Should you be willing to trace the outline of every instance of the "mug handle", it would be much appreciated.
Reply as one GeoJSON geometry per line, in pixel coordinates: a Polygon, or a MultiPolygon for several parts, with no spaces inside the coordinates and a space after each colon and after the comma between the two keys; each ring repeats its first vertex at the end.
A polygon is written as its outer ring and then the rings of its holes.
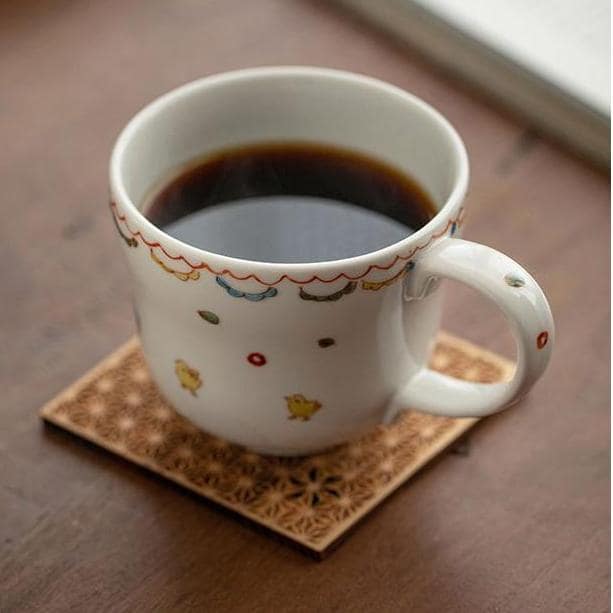
{"type": "Polygon", "coordinates": [[[415,267],[406,279],[405,298],[411,300],[426,295],[437,278],[447,278],[462,282],[490,298],[502,311],[510,324],[517,347],[517,363],[514,375],[510,381],[490,384],[463,381],[434,371],[424,366],[394,397],[393,406],[420,410],[429,413],[457,417],[479,417],[498,412],[522,398],[543,373],[550,359],[554,337],[554,324],[549,304],[541,289],[531,275],[510,258],[487,246],[456,238],[447,238],[427,251],[416,263],[415,267]]]}

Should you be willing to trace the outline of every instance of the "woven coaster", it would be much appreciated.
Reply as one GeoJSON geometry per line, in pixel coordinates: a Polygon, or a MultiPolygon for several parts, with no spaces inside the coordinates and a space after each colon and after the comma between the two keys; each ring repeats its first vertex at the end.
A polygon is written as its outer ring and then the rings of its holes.
{"type": "MultiPolygon", "coordinates": [[[[457,439],[475,423],[477,419],[453,419],[406,411],[390,426],[380,426],[364,438],[318,455],[300,458],[277,458],[258,455],[200,431],[175,412],[160,396],[146,369],[138,340],[134,337],[44,407],[40,413],[44,419],[160,475],[288,539],[316,557],[324,557],[347,531],[426,463],[457,439]]],[[[514,367],[511,362],[457,338],[442,333],[432,357],[431,367],[447,374],[472,381],[495,382],[509,378],[514,367]]]]}

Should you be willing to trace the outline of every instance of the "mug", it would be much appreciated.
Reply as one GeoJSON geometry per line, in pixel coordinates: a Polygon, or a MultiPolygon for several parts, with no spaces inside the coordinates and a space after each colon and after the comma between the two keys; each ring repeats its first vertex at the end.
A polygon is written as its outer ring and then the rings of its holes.
{"type": "Polygon", "coordinates": [[[146,361],[162,393],[178,412],[206,431],[264,454],[299,455],[320,451],[358,436],[407,408],[453,417],[490,415],[522,398],[544,371],[550,357],[555,329],[547,299],[533,278],[513,260],[489,247],[460,239],[469,170],[464,144],[446,119],[420,99],[388,83],[348,72],[312,67],[263,67],[210,76],[175,89],[148,105],[129,122],[115,144],[110,164],[111,209],[131,271],[137,324],[146,361]],[[205,251],[173,238],[147,220],[141,209],[146,194],[158,181],[194,158],[234,146],[286,141],[327,144],[363,153],[409,173],[432,197],[438,212],[425,226],[398,242],[372,252],[341,260],[286,264],[245,260],[205,251]],[[489,384],[462,381],[430,370],[427,365],[439,326],[442,297],[438,280],[446,278],[461,281],[494,301],[508,319],[517,344],[517,366],[511,381],[489,384]]]}

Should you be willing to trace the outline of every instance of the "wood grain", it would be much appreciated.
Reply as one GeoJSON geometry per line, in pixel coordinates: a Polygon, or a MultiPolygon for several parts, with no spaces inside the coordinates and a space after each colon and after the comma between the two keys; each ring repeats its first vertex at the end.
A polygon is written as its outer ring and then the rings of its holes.
{"type": "MultiPolygon", "coordinates": [[[[424,64],[417,56],[324,3],[301,0],[212,0],[75,2],[68,0],[28,0],[0,5],[0,83],[1,178],[0,272],[2,283],[0,378],[3,394],[0,416],[0,611],[399,611],[605,611],[609,602],[609,179],[476,98],[470,91],[424,64]],[[333,66],[371,74],[410,90],[437,106],[460,129],[473,165],[466,237],[501,249],[531,270],[549,295],[557,324],[557,347],[548,373],[521,407],[485,421],[474,433],[469,456],[449,455],[386,501],[328,561],[318,564],[240,524],[181,491],[62,433],[43,429],[36,414],[42,404],[127,338],[133,330],[127,273],[107,210],[106,163],[115,136],[130,116],[154,96],[197,76],[244,66],[294,63],[333,66]]],[[[450,284],[445,327],[495,350],[507,352],[511,345],[501,317],[469,291],[450,284]]]]}

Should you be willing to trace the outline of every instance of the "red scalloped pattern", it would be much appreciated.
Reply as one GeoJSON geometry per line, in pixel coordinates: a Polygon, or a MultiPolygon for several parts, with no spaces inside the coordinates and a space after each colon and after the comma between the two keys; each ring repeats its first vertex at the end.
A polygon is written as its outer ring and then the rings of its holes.
{"type": "Polygon", "coordinates": [[[429,246],[433,241],[447,234],[454,224],[456,228],[462,225],[464,221],[464,208],[462,207],[455,219],[450,219],[442,230],[431,235],[425,243],[416,247],[406,255],[398,255],[387,265],[371,264],[365,272],[356,276],[352,276],[342,272],[330,279],[323,279],[317,275],[304,279],[296,279],[286,274],[281,275],[275,282],[266,282],[253,273],[241,276],[226,268],[217,270],[204,262],[194,264],[182,255],[172,255],[157,241],[151,242],[138,230],[132,230],[129,226],[125,215],[120,213],[116,202],[111,201],[110,206],[117,223],[121,222],[129,234],[135,239],[139,239],[150,248],[158,248],[170,259],[176,261],[181,260],[193,270],[204,269],[217,276],[228,275],[234,279],[240,281],[253,279],[266,286],[274,286],[286,280],[299,285],[305,285],[315,281],[326,283],[332,283],[342,278],[352,282],[364,278],[373,270],[389,270],[399,261],[406,261],[412,258],[415,254],[429,246]]]}

